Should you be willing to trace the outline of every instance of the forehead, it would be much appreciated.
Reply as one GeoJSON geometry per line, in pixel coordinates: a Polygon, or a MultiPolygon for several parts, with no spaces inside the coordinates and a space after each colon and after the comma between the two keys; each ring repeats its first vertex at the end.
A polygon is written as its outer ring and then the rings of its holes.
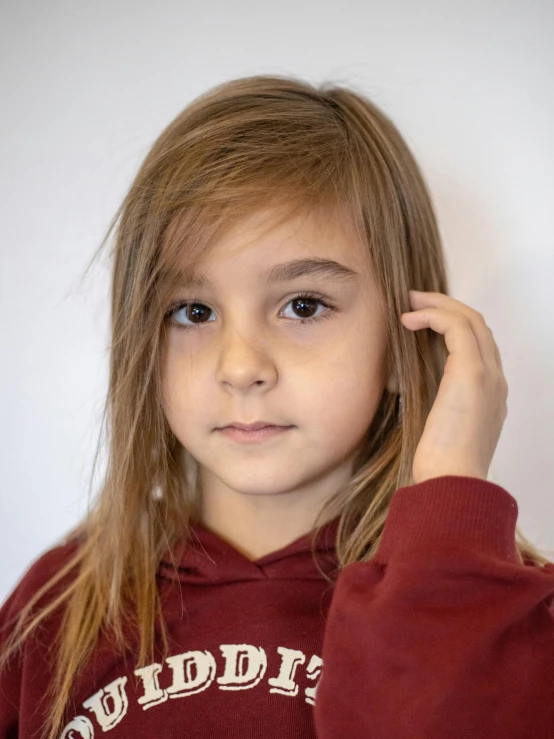
{"type": "Polygon", "coordinates": [[[343,282],[350,282],[368,273],[368,256],[364,247],[355,236],[353,230],[335,217],[330,217],[324,213],[310,212],[292,217],[283,216],[270,210],[257,212],[226,230],[214,243],[209,245],[201,258],[197,260],[194,269],[178,267],[181,284],[200,287],[211,285],[210,274],[225,276],[245,269],[257,279],[269,283],[291,280],[304,276],[321,277],[343,282]]]}

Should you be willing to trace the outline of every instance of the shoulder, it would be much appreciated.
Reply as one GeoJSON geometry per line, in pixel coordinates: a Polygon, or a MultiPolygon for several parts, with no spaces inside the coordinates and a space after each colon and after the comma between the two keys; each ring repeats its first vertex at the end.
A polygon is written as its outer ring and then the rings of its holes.
{"type": "Polygon", "coordinates": [[[50,603],[67,585],[67,578],[72,576],[72,568],[67,568],[79,545],[77,537],[68,538],[64,541],[52,547],[38,556],[30,565],[0,608],[0,736],[15,736],[21,717],[27,718],[28,712],[26,706],[29,701],[29,694],[35,698],[32,688],[33,683],[41,685],[50,669],[49,651],[59,627],[59,611],[54,607],[41,622],[40,635],[31,627],[33,633],[24,634],[24,629],[35,614],[50,603]],[[50,579],[61,573],[61,577],[50,587],[50,579]]]}
{"type": "MultiPolygon", "coordinates": [[[[79,548],[79,540],[77,536],[69,536],[64,540],[40,554],[29,566],[0,608],[0,626],[8,626],[7,621],[18,614],[21,610],[51,579],[68,565],[79,548]]],[[[45,589],[44,596],[39,599],[42,605],[66,584],[72,573],[68,573],[50,588],[45,589]]]]}

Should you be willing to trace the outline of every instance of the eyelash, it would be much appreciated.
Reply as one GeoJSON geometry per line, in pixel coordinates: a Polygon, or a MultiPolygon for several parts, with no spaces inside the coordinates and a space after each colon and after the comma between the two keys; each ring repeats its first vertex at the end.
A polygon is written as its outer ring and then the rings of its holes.
{"type": "MultiPolygon", "coordinates": [[[[288,300],[285,307],[290,303],[300,299],[306,299],[315,300],[328,309],[318,316],[308,318],[288,319],[296,323],[305,324],[314,323],[328,318],[339,309],[317,293],[308,291],[299,294],[288,300]]],[[[187,301],[179,301],[171,305],[163,318],[169,320],[170,325],[178,329],[185,330],[197,330],[210,321],[198,324],[183,325],[178,323],[172,319],[173,314],[186,306],[195,304],[205,306],[200,301],[189,300],[187,301]]]]}

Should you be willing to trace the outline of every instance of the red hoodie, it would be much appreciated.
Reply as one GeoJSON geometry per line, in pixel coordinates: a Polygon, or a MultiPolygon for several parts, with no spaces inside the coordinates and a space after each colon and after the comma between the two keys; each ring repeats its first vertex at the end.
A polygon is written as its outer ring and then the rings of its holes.
{"type": "MultiPolygon", "coordinates": [[[[169,655],[137,670],[132,654],[116,654],[102,638],[76,684],[68,722],[60,737],[74,739],[149,737],[207,739],[552,739],[554,735],[554,563],[542,568],[518,562],[515,545],[517,502],[503,487],[471,477],[446,476],[397,490],[392,498],[379,550],[371,562],[353,563],[338,573],[333,545],[338,519],[327,524],[317,550],[319,567],[333,579],[331,584],[324,579],[312,559],[309,534],[253,563],[201,524],[194,528],[196,539],[181,555],[177,569],[165,560],[160,564],[158,580],[171,640],[169,655]]],[[[49,677],[48,649],[57,618],[50,618],[0,679],[0,738],[34,739],[49,706],[40,703],[49,677]]],[[[48,551],[28,571],[0,611],[0,625],[5,627],[33,591],[67,559],[71,543],[48,551]]]]}

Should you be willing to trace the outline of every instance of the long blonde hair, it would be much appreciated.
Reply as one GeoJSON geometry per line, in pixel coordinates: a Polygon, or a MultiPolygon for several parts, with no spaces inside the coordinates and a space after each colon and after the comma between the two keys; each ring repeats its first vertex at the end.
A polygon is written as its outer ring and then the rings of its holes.
{"type": "MultiPolygon", "coordinates": [[[[192,267],[223,231],[259,209],[273,205],[283,220],[300,212],[315,212],[343,219],[360,236],[384,299],[389,338],[387,360],[394,367],[403,401],[401,414],[396,393],[385,390],[357,458],[352,479],[322,510],[321,520],[340,514],[336,548],[339,566],[371,559],[379,544],[391,496],[400,487],[412,484],[412,460],[439,385],[447,356],[443,338],[430,331],[401,331],[400,314],[409,310],[408,289],[449,293],[444,258],[431,198],[419,168],[403,138],[390,119],[358,90],[328,83],[319,87],[285,76],[254,76],[223,83],[194,100],[172,121],[153,144],[102,240],[94,261],[114,230],[109,386],[103,416],[108,451],[106,472],[95,504],[71,536],[77,542],[70,560],[38,591],[23,610],[4,650],[4,663],[46,617],[63,606],[63,624],[57,636],[46,736],[52,739],[62,727],[73,684],[104,629],[110,630],[119,649],[126,648],[123,623],[130,623],[138,636],[137,664],[144,665],[152,658],[156,636],[168,647],[155,575],[161,555],[188,537],[199,512],[195,462],[174,436],[162,412],[160,360],[164,337],[164,309],[177,281],[176,264],[192,267]],[[36,605],[49,591],[56,595],[38,609],[36,605]]],[[[548,561],[516,530],[518,555],[541,566],[548,561]]]]}

